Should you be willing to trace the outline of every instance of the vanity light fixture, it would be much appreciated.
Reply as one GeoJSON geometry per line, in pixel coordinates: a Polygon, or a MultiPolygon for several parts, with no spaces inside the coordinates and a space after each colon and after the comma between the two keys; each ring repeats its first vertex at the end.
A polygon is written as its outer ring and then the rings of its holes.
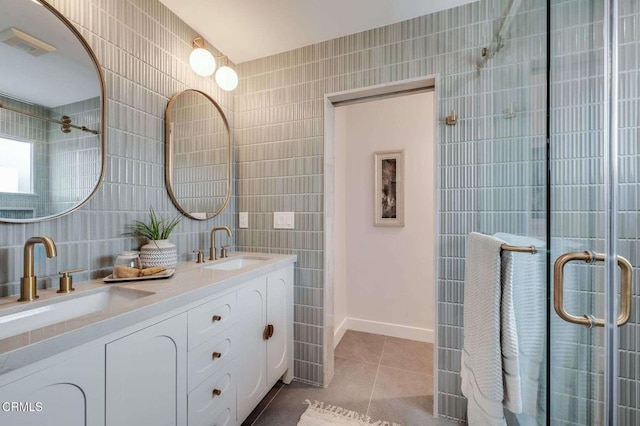
{"type": "Polygon", "coordinates": [[[212,54],[204,48],[205,44],[203,37],[196,37],[193,41],[194,50],[190,53],[189,62],[193,70],[199,75],[207,77],[214,73],[216,66],[216,61],[212,54]]]}
{"type": "MultiPolygon", "coordinates": [[[[193,39],[193,45],[194,49],[190,55],[189,61],[192,68],[198,75],[205,77],[211,76],[216,69],[216,59],[209,51],[204,48],[205,44],[204,39],[200,36],[193,39]]],[[[238,76],[234,69],[226,65],[219,68],[215,74],[215,81],[222,90],[231,91],[237,87],[238,83],[238,76]]]]}
{"type": "Polygon", "coordinates": [[[236,72],[231,67],[227,66],[223,66],[218,69],[215,75],[216,82],[220,88],[226,91],[232,91],[237,87],[238,83],[238,76],[236,72]]]}

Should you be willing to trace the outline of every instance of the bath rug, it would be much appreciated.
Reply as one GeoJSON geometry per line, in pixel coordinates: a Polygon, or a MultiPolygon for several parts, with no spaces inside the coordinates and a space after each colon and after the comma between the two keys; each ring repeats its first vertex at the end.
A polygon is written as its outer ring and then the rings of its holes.
{"type": "Polygon", "coordinates": [[[311,402],[309,399],[304,402],[310,406],[307,409],[301,416],[298,426],[400,426],[399,424],[386,421],[372,421],[369,416],[332,405],[326,404],[320,401],[311,402]]]}

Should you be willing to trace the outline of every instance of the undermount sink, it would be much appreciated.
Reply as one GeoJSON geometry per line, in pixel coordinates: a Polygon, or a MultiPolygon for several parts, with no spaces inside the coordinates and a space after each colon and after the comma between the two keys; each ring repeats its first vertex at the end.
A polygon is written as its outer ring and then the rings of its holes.
{"type": "Polygon", "coordinates": [[[205,267],[205,269],[209,269],[231,271],[238,270],[263,263],[265,261],[270,259],[266,257],[248,256],[242,256],[226,260],[219,260],[215,262],[215,263],[205,267]]]}
{"type": "Polygon", "coordinates": [[[0,311],[0,340],[23,333],[97,312],[116,307],[156,293],[141,290],[117,287],[103,287],[95,291],[89,291],[78,294],[74,294],[67,296],[60,296],[59,301],[55,299],[37,301],[30,304],[6,309],[7,313],[0,311]]]}

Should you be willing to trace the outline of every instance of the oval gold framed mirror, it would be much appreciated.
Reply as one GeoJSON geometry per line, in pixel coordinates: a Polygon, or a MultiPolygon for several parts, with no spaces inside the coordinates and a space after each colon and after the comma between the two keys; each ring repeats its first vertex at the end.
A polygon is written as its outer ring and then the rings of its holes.
{"type": "Polygon", "coordinates": [[[0,0],[0,74],[0,192],[0,222],[23,223],[42,221],[70,213],[85,204],[97,191],[104,179],[106,164],[106,132],[105,83],[101,68],[92,49],[72,23],[45,1],[0,0]]]}
{"type": "Polygon", "coordinates": [[[165,115],[165,177],[168,193],[175,206],[187,217],[197,220],[205,220],[215,217],[223,211],[229,202],[231,191],[231,137],[228,122],[221,108],[210,96],[198,90],[188,89],[173,96],[168,104],[165,115]]]}

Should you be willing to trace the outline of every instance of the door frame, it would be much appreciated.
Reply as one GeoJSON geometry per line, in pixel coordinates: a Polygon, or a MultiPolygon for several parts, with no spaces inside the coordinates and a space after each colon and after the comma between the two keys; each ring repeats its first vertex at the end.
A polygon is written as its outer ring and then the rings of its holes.
{"type": "MultiPolygon", "coordinates": [[[[433,90],[435,102],[435,119],[440,116],[438,108],[439,100],[438,95],[439,75],[430,75],[413,79],[408,79],[384,84],[325,94],[324,99],[324,213],[323,221],[324,231],[323,248],[324,252],[323,267],[324,282],[323,307],[323,374],[322,383],[324,387],[328,386],[334,376],[334,276],[335,272],[333,255],[335,242],[333,209],[334,205],[335,162],[335,104],[364,102],[378,98],[397,96],[425,90],[433,90]]],[[[438,363],[438,321],[437,286],[438,269],[438,247],[436,238],[433,243],[435,247],[435,262],[434,269],[435,281],[433,298],[435,306],[434,329],[433,414],[437,417],[438,363]]],[[[436,193],[439,186],[437,149],[439,142],[437,122],[434,128],[434,156],[436,160],[436,166],[433,172],[436,176],[436,193]]],[[[439,203],[436,195],[436,219],[435,228],[437,237],[439,203]]]]}

